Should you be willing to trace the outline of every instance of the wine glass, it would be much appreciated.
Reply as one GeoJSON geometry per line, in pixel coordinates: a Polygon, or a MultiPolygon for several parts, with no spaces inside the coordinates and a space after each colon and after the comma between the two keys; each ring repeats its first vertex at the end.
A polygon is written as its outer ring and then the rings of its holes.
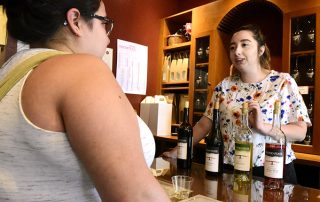
{"type": "Polygon", "coordinates": [[[308,78],[309,78],[311,82],[313,82],[314,76],[314,69],[313,60],[313,56],[311,56],[310,59],[310,66],[306,73],[307,77],[308,78]]]}
{"type": "Polygon", "coordinates": [[[203,48],[201,47],[199,47],[197,51],[197,54],[198,58],[201,58],[203,54],[203,48]]]}
{"type": "Polygon", "coordinates": [[[302,36],[301,38],[302,35],[302,31],[303,32],[299,27],[299,22],[297,18],[296,30],[295,28],[295,30],[292,37],[293,41],[293,43],[296,47],[297,46],[301,43],[302,36]]]}
{"type": "Polygon", "coordinates": [[[307,36],[308,36],[308,40],[313,44],[315,43],[315,32],[314,23],[313,25],[309,19],[307,23],[308,23],[309,30],[307,36]]]}
{"type": "Polygon", "coordinates": [[[299,80],[299,74],[298,61],[298,57],[296,57],[295,64],[295,66],[293,70],[291,75],[295,80],[298,84],[299,80]]]}

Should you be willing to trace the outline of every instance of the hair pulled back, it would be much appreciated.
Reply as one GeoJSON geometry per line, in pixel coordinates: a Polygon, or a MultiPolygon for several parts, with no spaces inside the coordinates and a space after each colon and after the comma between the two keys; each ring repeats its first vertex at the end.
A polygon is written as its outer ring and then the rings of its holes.
{"type": "Polygon", "coordinates": [[[265,46],[265,50],[264,52],[259,58],[260,63],[261,67],[265,68],[266,69],[270,69],[270,62],[271,58],[270,55],[270,51],[266,43],[265,37],[262,33],[261,29],[256,25],[252,24],[248,24],[240,27],[234,31],[234,33],[245,30],[248,31],[252,32],[253,36],[253,38],[257,41],[258,45],[258,49],[259,49],[263,46],[265,46]]]}
{"type": "Polygon", "coordinates": [[[89,20],[91,14],[95,13],[99,8],[101,0],[2,0],[1,4],[3,4],[8,18],[7,24],[7,28],[10,35],[15,38],[24,42],[28,43],[41,42],[45,42],[49,40],[58,30],[63,24],[66,18],[66,14],[69,9],[74,8],[78,9],[85,20],[89,20]]]}

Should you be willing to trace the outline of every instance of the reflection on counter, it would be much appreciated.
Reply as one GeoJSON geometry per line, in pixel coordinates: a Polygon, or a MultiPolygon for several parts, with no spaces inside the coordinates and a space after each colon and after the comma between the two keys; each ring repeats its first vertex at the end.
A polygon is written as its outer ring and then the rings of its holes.
{"type": "MultiPolygon", "coordinates": [[[[170,164],[170,168],[168,172],[164,175],[156,177],[160,183],[170,187],[171,181],[171,176],[179,174],[187,175],[192,176],[193,180],[191,198],[199,194],[207,197],[221,201],[226,201],[230,202],[239,201],[243,201],[247,202],[252,201],[257,202],[264,201],[268,202],[269,201],[276,202],[285,201],[295,201],[299,202],[304,201],[320,201],[320,190],[305,187],[298,185],[289,184],[285,184],[284,189],[279,191],[273,190],[264,189],[263,178],[253,177],[251,183],[250,188],[247,193],[243,192],[239,193],[234,191],[234,187],[233,182],[234,180],[233,171],[227,169],[221,176],[215,177],[209,177],[205,175],[204,165],[195,163],[192,164],[192,168],[188,170],[177,169],[176,164],[176,159],[166,159],[170,164]]],[[[168,194],[172,196],[172,193],[168,187],[164,187],[168,194]]]]}

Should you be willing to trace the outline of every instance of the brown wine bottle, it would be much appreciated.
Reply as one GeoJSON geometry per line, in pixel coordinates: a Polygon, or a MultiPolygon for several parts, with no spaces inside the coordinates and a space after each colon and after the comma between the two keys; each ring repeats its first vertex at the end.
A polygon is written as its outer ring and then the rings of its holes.
{"type": "Polygon", "coordinates": [[[189,122],[189,102],[187,101],[185,102],[184,111],[184,117],[183,122],[180,126],[178,130],[178,141],[177,162],[177,167],[179,168],[186,169],[190,169],[191,167],[192,162],[193,140],[193,130],[191,125],[189,122]]]}
{"type": "Polygon", "coordinates": [[[212,129],[207,139],[206,146],[205,170],[207,176],[216,176],[223,173],[223,169],[224,149],[224,145],[222,135],[220,129],[219,105],[219,100],[216,100],[213,111],[212,129]]]}

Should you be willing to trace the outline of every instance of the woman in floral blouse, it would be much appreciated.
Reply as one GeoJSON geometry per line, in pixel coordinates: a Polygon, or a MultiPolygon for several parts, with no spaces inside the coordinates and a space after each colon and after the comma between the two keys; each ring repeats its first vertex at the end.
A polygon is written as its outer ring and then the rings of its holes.
{"type": "MultiPolygon", "coordinates": [[[[286,172],[284,178],[286,182],[297,183],[294,167],[292,161],[296,158],[289,142],[296,141],[300,141],[304,139],[308,126],[311,126],[306,107],[295,80],[287,73],[281,73],[270,69],[270,54],[264,37],[258,27],[251,25],[247,25],[240,28],[233,34],[230,45],[230,58],[234,72],[231,76],[227,77],[216,86],[211,101],[208,105],[204,115],[194,127],[194,144],[200,141],[210,131],[212,124],[212,114],[213,104],[216,98],[220,98],[220,125],[222,134],[224,138],[225,153],[224,156],[224,164],[234,166],[235,135],[241,124],[241,108],[243,102],[249,102],[249,121],[254,133],[253,138],[253,175],[263,176],[263,170],[265,151],[265,141],[267,136],[272,136],[271,131],[273,119],[273,105],[276,100],[281,100],[281,119],[282,129],[288,141],[286,149],[286,172]]],[[[163,155],[169,157],[175,157],[176,153],[175,149],[169,152],[165,152],[163,155]]]]}

